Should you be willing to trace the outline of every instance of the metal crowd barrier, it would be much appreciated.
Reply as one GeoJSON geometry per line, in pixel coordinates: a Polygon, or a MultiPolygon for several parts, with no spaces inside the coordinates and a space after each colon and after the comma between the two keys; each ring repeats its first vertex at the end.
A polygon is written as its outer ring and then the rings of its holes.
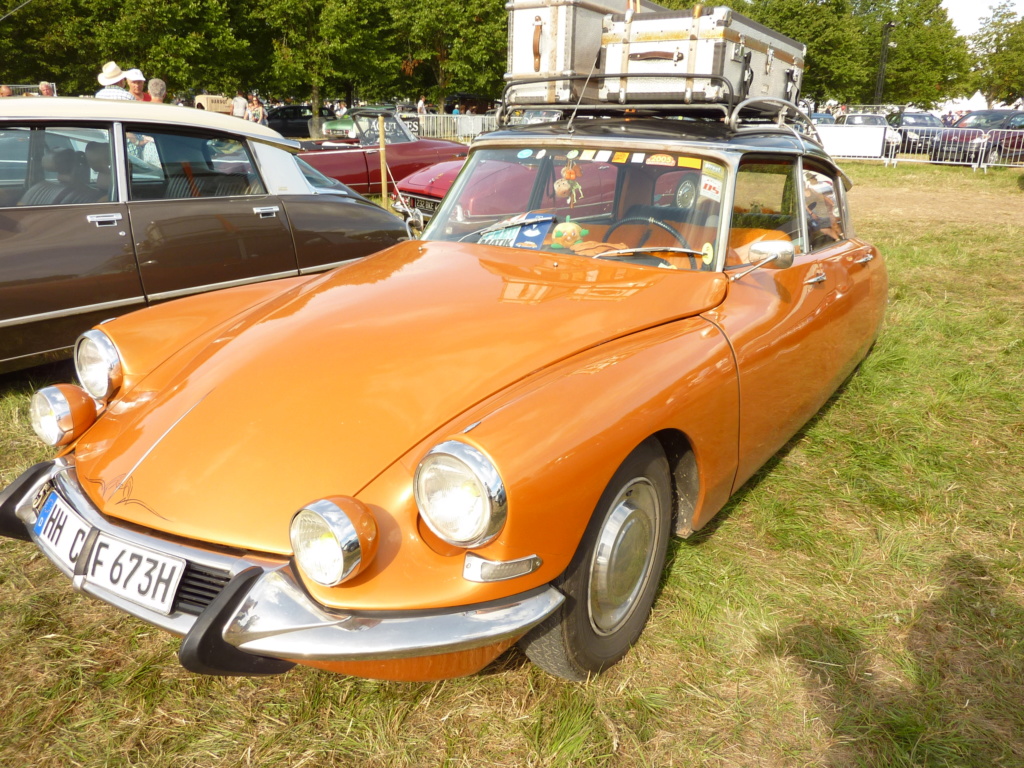
{"type": "Polygon", "coordinates": [[[410,114],[402,114],[402,119],[411,130],[420,137],[436,138],[467,143],[471,142],[478,134],[497,129],[497,119],[492,115],[481,115],[469,114],[465,115],[433,114],[422,115],[410,114]]]}
{"type": "Polygon", "coordinates": [[[1024,167],[1024,128],[1016,129],[1001,129],[989,131],[987,146],[983,154],[982,168],[993,166],[1024,167]]]}
{"type": "Polygon", "coordinates": [[[993,166],[1024,167],[1024,130],[994,130],[988,133],[978,129],[905,127],[891,130],[900,134],[900,143],[896,152],[890,151],[885,163],[895,165],[902,162],[956,165],[969,165],[975,170],[993,166]]]}

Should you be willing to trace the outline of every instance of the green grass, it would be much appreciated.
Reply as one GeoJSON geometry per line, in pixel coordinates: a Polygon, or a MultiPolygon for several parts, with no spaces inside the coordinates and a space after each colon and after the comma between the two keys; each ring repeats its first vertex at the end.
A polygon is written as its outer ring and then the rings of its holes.
{"type": "MultiPolygon", "coordinates": [[[[186,673],[175,662],[176,640],[70,590],[66,580],[26,543],[0,542],[0,766],[483,766],[1024,766],[1024,403],[1024,281],[1018,261],[1024,226],[992,225],[982,205],[970,217],[947,200],[936,203],[930,190],[955,190],[965,201],[988,194],[1019,213],[1024,208],[1021,173],[900,164],[897,169],[849,164],[866,215],[856,215],[860,233],[885,252],[892,281],[886,326],[871,356],[830,404],[734,497],[715,523],[689,540],[673,542],[663,587],[645,636],[624,662],[585,686],[549,678],[513,651],[477,677],[430,684],[372,682],[305,669],[267,680],[204,678],[186,673]],[[871,199],[904,190],[909,198],[900,217],[870,210],[871,199]],[[946,219],[926,218],[927,208],[941,204],[949,209],[946,219]]],[[[26,427],[27,397],[34,387],[67,374],[59,368],[0,378],[0,484],[45,455],[26,427]]]]}

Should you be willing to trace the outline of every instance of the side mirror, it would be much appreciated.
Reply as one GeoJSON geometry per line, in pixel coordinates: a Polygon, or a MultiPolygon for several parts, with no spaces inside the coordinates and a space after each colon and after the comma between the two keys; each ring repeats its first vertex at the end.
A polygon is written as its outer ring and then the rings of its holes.
{"type": "Polygon", "coordinates": [[[758,268],[762,266],[772,269],[785,269],[792,266],[795,256],[795,249],[792,241],[771,240],[754,243],[750,246],[749,255],[758,268]]]}
{"type": "Polygon", "coordinates": [[[729,281],[735,281],[760,268],[779,269],[785,269],[792,266],[795,256],[795,248],[793,242],[778,240],[767,240],[754,243],[750,246],[748,254],[750,258],[754,263],[749,267],[740,272],[734,272],[729,275],[729,281]]]}

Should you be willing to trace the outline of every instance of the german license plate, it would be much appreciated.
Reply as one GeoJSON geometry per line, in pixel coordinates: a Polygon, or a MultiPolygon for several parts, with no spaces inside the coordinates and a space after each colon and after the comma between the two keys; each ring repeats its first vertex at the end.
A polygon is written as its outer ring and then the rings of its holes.
{"type": "MultiPolygon", "coordinates": [[[[85,582],[99,586],[135,604],[166,615],[170,613],[175,595],[185,567],[185,560],[164,554],[105,533],[99,533],[91,549],[84,570],[85,582]]],[[[55,493],[51,493],[44,504],[34,528],[36,534],[47,553],[70,570],[74,570],[91,527],[55,493]]]]}

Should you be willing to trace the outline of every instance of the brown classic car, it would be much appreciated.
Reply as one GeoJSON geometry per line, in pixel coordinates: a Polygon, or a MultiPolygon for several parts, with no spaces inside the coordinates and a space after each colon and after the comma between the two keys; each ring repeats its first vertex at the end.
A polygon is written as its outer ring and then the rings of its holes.
{"type": "Polygon", "coordinates": [[[298,145],[259,125],[204,111],[141,103],[57,98],[0,100],[0,373],[69,354],[77,335],[99,321],[164,300],[208,290],[321,271],[396,243],[407,234],[402,222],[342,185],[319,174],[292,154],[298,145]]]}
{"type": "Polygon", "coordinates": [[[544,670],[581,681],[621,659],[641,634],[654,603],[671,533],[686,537],[705,526],[739,488],[816,413],[863,359],[878,334],[887,298],[887,273],[879,251],[856,235],[847,209],[846,178],[817,143],[769,120],[743,121],[740,104],[731,120],[607,119],[515,127],[482,135],[419,241],[409,241],[329,273],[183,299],[114,320],[84,334],[75,355],[82,384],[46,387],[32,397],[33,426],[58,457],[29,469],[0,495],[0,533],[33,541],[76,588],[183,638],[178,659],[191,671],[215,674],[270,674],[301,664],[369,677],[422,680],[474,673],[515,643],[544,670]],[[483,194],[488,183],[505,195],[483,194]]]}
{"type": "Polygon", "coordinates": [[[303,142],[303,159],[325,175],[343,183],[360,193],[377,194],[381,192],[380,152],[381,148],[379,118],[384,117],[385,153],[390,184],[426,166],[443,161],[465,158],[469,149],[466,145],[446,140],[417,137],[394,112],[385,110],[357,110],[325,124],[325,132],[333,137],[327,140],[303,142]]]}

